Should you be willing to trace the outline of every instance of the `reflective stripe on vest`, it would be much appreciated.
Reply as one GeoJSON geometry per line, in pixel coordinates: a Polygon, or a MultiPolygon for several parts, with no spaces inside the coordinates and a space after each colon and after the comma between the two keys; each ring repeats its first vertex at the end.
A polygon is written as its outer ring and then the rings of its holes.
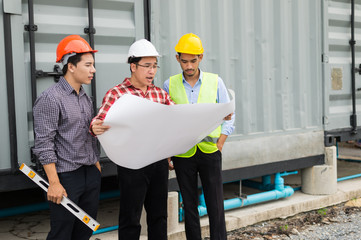
{"type": "MultiPolygon", "coordinates": [[[[203,72],[202,84],[201,85],[197,101],[197,103],[216,103],[217,98],[218,80],[218,75],[216,74],[203,72]]],[[[177,155],[177,157],[183,157],[188,158],[192,156],[196,153],[197,147],[204,153],[212,153],[218,150],[216,143],[221,133],[221,126],[219,126],[210,134],[206,137],[199,143],[183,154],[177,155]]],[[[182,74],[178,74],[170,77],[169,86],[169,93],[173,101],[177,104],[189,104],[189,103],[183,83],[183,78],[182,74]]]]}

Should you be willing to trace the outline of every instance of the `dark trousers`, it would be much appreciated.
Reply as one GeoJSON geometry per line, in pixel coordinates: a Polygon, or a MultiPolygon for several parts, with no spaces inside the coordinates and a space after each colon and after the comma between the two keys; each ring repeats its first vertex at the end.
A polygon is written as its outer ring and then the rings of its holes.
{"type": "Polygon", "coordinates": [[[205,154],[197,148],[196,154],[190,158],[186,158],[172,157],[178,183],[183,198],[185,221],[185,225],[186,235],[188,240],[201,240],[201,235],[200,222],[198,210],[199,197],[198,196],[198,172],[202,183],[210,226],[210,240],[226,240],[226,233],[223,197],[223,186],[221,173],[222,169],[222,156],[220,151],[210,154],[205,154]]]}
{"type": "MultiPolygon", "coordinates": [[[[99,199],[101,176],[100,172],[97,167],[93,166],[83,166],[74,171],[58,174],[61,183],[69,196],[67,197],[93,218],[95,219],[97,214],[99,199]]],[[[49,202],[50,212],[50,219],[51,229],[46,240],[88,240],[92,235],[93,231],[81,221],[68,211],[64,206],[49,202]]]]}
{"type": "Polygon", "coordinates": [[[143,168],[135,170],[118,166],[118,172],[120,195],[119,223],[118,236],[119,240],[139,240],[141,228],[140,221],[143,205],[143,203],[147,214],[148,236],[148,240],[167,240],[167,209],[168,187],[168,164],[167,160],[162,160],[143,168]]]}

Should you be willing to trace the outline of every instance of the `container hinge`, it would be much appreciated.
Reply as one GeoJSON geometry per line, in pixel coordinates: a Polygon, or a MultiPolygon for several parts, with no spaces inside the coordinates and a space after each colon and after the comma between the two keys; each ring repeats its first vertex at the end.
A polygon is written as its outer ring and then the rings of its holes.
{"type": "MultiPolygon", "coordinates": [[[[350,114],[350,125],[353,126],[357,126],[357,115],[356,114],[352,114],[351,116],[350,114]]],[[[355,133],[355,131],[352,131],[352,133],[355,133]]],[[[356,132],[357,134],[357,131],[356,132]]]]}
{"type": "Polygon", "coordinates": [[[94,28],[84,28],[84,33],[89,34],[96,34],[96,29],[94,28]]]}
{"type": "Polygon", "coordinates": [[[330,124],[329,123],[328,118],[327,116],[323,116],[322,121],[323,119],[323,124],[326,125],[330,124]]]}
{"type": "Polygon", "coordinates": [[[24,25],[24,30],[27,31],[37,31],[38,30],[38,26],[36,25],[24,25]]]}
{"type": "Polygon", "coordinates": [[[324,63],[328,63],[329,62],[329,58],[328,55],[324,54],[322,54],[321,57],[322,62],[324,63]]]}
{"type": "Polygon", "coordinates": [[[63,76],[63,73],[59,65],[55,64],[53,70],[55,71],[51,72],[45,72],[42,70],[36,70],[36,73],[35,71],[36,78],[49,77],[54,77],[54,81],[57,82],[58,82],[60,77],[63,76]]]}
{"type": "Polygon", "coordinates": [[[356,74],[357,72],[360,76],[361,74],[361,64],[359,64],[359,67],[354,69],[354,73],[356,74]]]}

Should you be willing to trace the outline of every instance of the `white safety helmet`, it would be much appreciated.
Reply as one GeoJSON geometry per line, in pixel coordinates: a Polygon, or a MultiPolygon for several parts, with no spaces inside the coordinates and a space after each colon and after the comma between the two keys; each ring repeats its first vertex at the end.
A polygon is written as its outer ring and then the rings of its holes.
{"type": "Polygon", "coordinates": [[[145,39],[142,39],[135,42],[130,46],[128,54],[128,58],[132,57],[157,57],[161,56],[159,54],[152,43],[145,39]]]}

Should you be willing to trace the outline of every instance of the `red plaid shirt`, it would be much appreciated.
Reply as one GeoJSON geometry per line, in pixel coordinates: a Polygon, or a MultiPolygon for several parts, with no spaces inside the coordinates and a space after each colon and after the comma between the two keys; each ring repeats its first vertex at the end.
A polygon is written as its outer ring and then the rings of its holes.
{"type": "Polygon", "coordinates": [[[125,80],[120,84],[114,87],[107,92],[103,99],[102,105],[96,117],[94,117],[90,125],[90,129],[91,129],[93,122],[98,119],[100,120],[104,120],[110,108],[118,98],[125,94],[130,94],[144,98],[156,102],[167,105],[173,105],[175,104],[167,93],[166,91],[153,85],[148,86],[146,93],[143,93],[143,91],[133,86],[129,78],[125,78],[125,80]]]}

